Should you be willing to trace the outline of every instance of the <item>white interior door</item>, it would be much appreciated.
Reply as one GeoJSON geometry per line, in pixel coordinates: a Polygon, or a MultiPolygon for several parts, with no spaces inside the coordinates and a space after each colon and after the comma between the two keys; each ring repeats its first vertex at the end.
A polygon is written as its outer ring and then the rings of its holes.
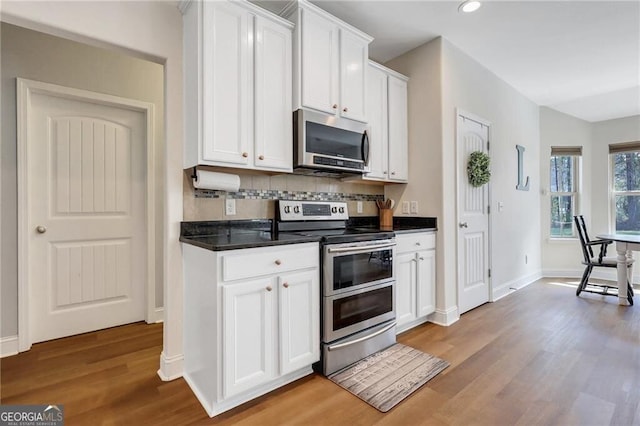
{"type": "Polygon", "coordinates": [[[146,235],[146,113],[121,107],[47,93],[33,92],[29,98],[26,116],[27,219],[25,241],[27,245],[29,336],[32,343],[95,330],[145,319],[145,301],[147,258],[146,235]]]}
{"type": "Polygon", "coordinates": [[[457,121],[457,158],[458,180],[458,307],[461,314],[489,301],[490,284],[489,277],[489,185],[485,184],[480,187],[474,187],[468,183],[467,166],[469,156],[472,152],[477,151],[488,153],[489,125],[481,120],[458,114],[457,121]]]}

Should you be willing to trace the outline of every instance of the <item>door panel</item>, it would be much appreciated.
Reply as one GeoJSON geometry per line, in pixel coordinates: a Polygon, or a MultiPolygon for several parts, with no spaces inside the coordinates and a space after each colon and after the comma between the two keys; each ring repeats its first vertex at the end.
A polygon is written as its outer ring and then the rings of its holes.
{"type": "Polygon", "coordinates": [[[416,318],[416,298],[415,294],[417,281],[416,272],[416,255],[414,251],[410,253],[396,255],[396,322],[398,328],[416,318]]]}
{"type": "Polygon", "coordinates": [[[29,320],[30,339],[33,343],[137,321],[144,320],[147,257],[146,238],[146,117],[144,113],[124,108],[45,94],[33,93],[27,119],[27,148],[29,184],[28,193],[28,222],[29,320]]]}
{"type": "Polygon", "coordinates": [[[489,215],[488,211],[489,201],[488,183],[477,188],[468,184],[467,165],[470,154],[475,151],[488,152],[489,126],[479,121],[459,115],[457,124],[458,154],[458,295],[459,310],[461,314],[480,305],[489,301],[489,215]]]}

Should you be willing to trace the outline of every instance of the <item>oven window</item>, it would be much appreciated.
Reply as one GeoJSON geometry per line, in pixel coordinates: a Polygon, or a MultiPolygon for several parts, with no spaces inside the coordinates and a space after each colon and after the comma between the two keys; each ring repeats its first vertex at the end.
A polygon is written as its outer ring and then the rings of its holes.
{"type": "Polygon", "coordinates": [[[363,160],[362,155],[362,140],[363,134],[347,130],[307,121],[306,124],[306,150],[310,152],[356,160],[363,160]]]}
{"type": "Polygon", "coordinates": [[[378,289],[364,292],[354,295],[339,298],[333,301],[333,330],[336,331],[341,329],[393,311],[393,286],[391,285],[378,289]]]}
{"type": "Polygon", "coordinates": [[[334,291],[380,280],[392,278],[392,249],[383,250],[357,254],[337,256],[333,258],[333,287],[334,291]]]}

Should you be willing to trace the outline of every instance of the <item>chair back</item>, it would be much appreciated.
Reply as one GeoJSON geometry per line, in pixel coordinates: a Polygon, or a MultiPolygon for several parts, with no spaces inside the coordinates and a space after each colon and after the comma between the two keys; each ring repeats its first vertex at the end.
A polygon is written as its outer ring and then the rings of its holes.
{"type": "Polygon", "coordinates": [[[582,215],[574,216],[574,220],[581,244],[581,246],[585,262],[590,262],[593,257],[593,251],[591,246],[587,245],[588,242],[590,242],[587,231],[584,219],[582,215]]]}

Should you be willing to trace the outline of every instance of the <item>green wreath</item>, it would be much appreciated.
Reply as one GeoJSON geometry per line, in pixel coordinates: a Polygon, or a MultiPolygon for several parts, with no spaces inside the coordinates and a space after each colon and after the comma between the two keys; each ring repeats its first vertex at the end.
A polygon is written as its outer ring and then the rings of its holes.
{"type": "Polygon", "coordinates": [[[490,169],[490,157],[482,151],[473,151],[470,155],[467,167],[467,170],[469,182],[473,187],[479,187],[489,182],[491,176],[490,169]]]}

